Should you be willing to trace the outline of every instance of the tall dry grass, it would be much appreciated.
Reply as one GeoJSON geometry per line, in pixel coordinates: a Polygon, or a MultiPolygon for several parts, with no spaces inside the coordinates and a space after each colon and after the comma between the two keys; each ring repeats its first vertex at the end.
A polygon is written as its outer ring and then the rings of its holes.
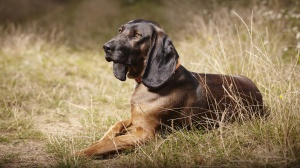
{"type": "Polygon", "coordinates": [[[130,5],[118,4],[117,0],[108,4],[104,1],[73,1],[70,5],[62,6],[53,12],[36,20],[20,24],[5,24],[0,27],[0,103],[1,107],[0,116],[0,166],[9,166],[40,165],[58,167],[108,167],[188,167],[207,166],[242,167],[294,167],[299,165],[300,142],[299,70],[299,12],[295,1],[291,5],[278,1],[273,4],[268,1],[244,1],[239,3],[215,1],[174,1],[148,3],[144,1],[138,1],[130,5]],[[109,127],[115,122],[129,117],[130,106],[129,101],[132,91],[133,81],[119,82],[112,76],[112,66],[104,60],[100,45],[113,36],[120,25],[128,20],[141,17],[156,20],[161,24],[172,39],[179,54],[183,65],[193,71],[208,73],[241,74],[253,79],[263,94],[264,102],[268,109],[269,115],[267,119],[259,119],[237,123],[225,124],[213,130],[181,130],[155,140],[134,150],[121,155],[115,159],[100,161],[78,158],[71,155],[71,151],[81,148],[100,138],[109,127]],[[29,155],[36,159],[43,150],[43,158],[47,158],[48,162],[28,159],[28,151],[31,151],[29,155]],[[43,149],[30,147],[27,142],[33,142],[45,145],[43,149]],[[150,12],[145,14],[147,7],[150,12]]]}

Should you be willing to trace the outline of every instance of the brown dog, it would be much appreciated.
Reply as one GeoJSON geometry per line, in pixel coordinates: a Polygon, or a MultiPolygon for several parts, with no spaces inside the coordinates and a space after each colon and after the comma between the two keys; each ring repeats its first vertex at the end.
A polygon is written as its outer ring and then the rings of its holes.
{"type": "Polygon", "coordinates": [[[109,129],[107,133],[97,142],[85,149],[76,152],[77,155],[85,156],[102,155],[119,151],[123,149],[131,148],[154,138],[157,133],[168,129],[179,128],[201,127],[210,128],[217,126],[221,122],[239,120],[262,114],[263,105],[262,96],[259,90],[251,80],[243,76],[231,76],[215,74],[200,74],[188,71],[178,61],[179,56],[173,45],[171,40],[157,23],[151,21],[141,20],[133,20],[123,25],[119,30],[119,34],[103,46],[106,55],[105,57],[108,62],[113,61],[113,69],[115,77],[122,81],[126,81],[126,77],[136,80],[137,84],[131,99],[131,118],[117,123],[109,129]]]}

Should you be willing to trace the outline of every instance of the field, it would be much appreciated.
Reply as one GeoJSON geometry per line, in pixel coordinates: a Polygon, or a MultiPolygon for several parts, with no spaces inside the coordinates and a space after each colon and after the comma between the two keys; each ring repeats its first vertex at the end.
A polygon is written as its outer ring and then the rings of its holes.
{"type": "Polygon", "coordinates": [[[300,12],[300,2],[296,0],[231,1],[209,0],[197,1],[193,0],[185,1],[173,0],[169,1],[119,0],[108,1],[102,0],[78,0],[68,1],[46,0],[42,4],[37,0],[27,1],[5,0],[0,3],[0,167],[300,167],[300,12]],[[110,126],[116,122],[129,117],[130,111],[130,98],[133,90],[134,80],[122,82],[113,77],[112,64],[105,61],[102,45],[116,34],[120,25],[135,18],[143,18],[157,21],[171,38],[179,54],[182,65],[192,71],[207,73],[238,74],[247,76],[254,81],[262,93],[269,117],[235,123],[222,123],[220,127],[212,130],[180,130],[165,136],[159,136],[152,142],[109,158],[95,160],[73,156],[72,152],[87,146],[101,137],[110,126]]]}

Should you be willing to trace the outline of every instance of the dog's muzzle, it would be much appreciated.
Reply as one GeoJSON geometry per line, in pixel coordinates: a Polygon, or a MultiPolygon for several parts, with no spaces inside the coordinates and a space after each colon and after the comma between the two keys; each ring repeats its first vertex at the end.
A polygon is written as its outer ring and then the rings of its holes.
{"type": "Polygon", "coordinates": [[[111,56],[113,52],[113,47],[107,43],[103,45],[103,48],[106,54],[105,57],[105,59],[109,62],[113,61],[111,57],[111,56]]]}

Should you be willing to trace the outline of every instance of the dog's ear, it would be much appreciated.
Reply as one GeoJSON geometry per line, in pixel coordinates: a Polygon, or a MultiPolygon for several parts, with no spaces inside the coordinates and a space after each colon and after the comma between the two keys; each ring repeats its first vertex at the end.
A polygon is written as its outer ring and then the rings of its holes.
{"type": "Polygon", "coordinates": [[[128,69],[126,66],[118,63],[113,63],[113,72],[116,78],[122,81],[125,81],[126,80],[126,76],[128,69]]]}
{"type": "Polygon", "coordinates": [[[149,88],[154,89],[159,88],[171,78],[172,74],[174,74],[176,69],[176,65],[179,57],[177,52],[171,40],[164,32],[161,31],[158,33],[153,34],[150,49],[148,53],[148,57],[147,64],[142,80],[143,84],[149,88]]]}

